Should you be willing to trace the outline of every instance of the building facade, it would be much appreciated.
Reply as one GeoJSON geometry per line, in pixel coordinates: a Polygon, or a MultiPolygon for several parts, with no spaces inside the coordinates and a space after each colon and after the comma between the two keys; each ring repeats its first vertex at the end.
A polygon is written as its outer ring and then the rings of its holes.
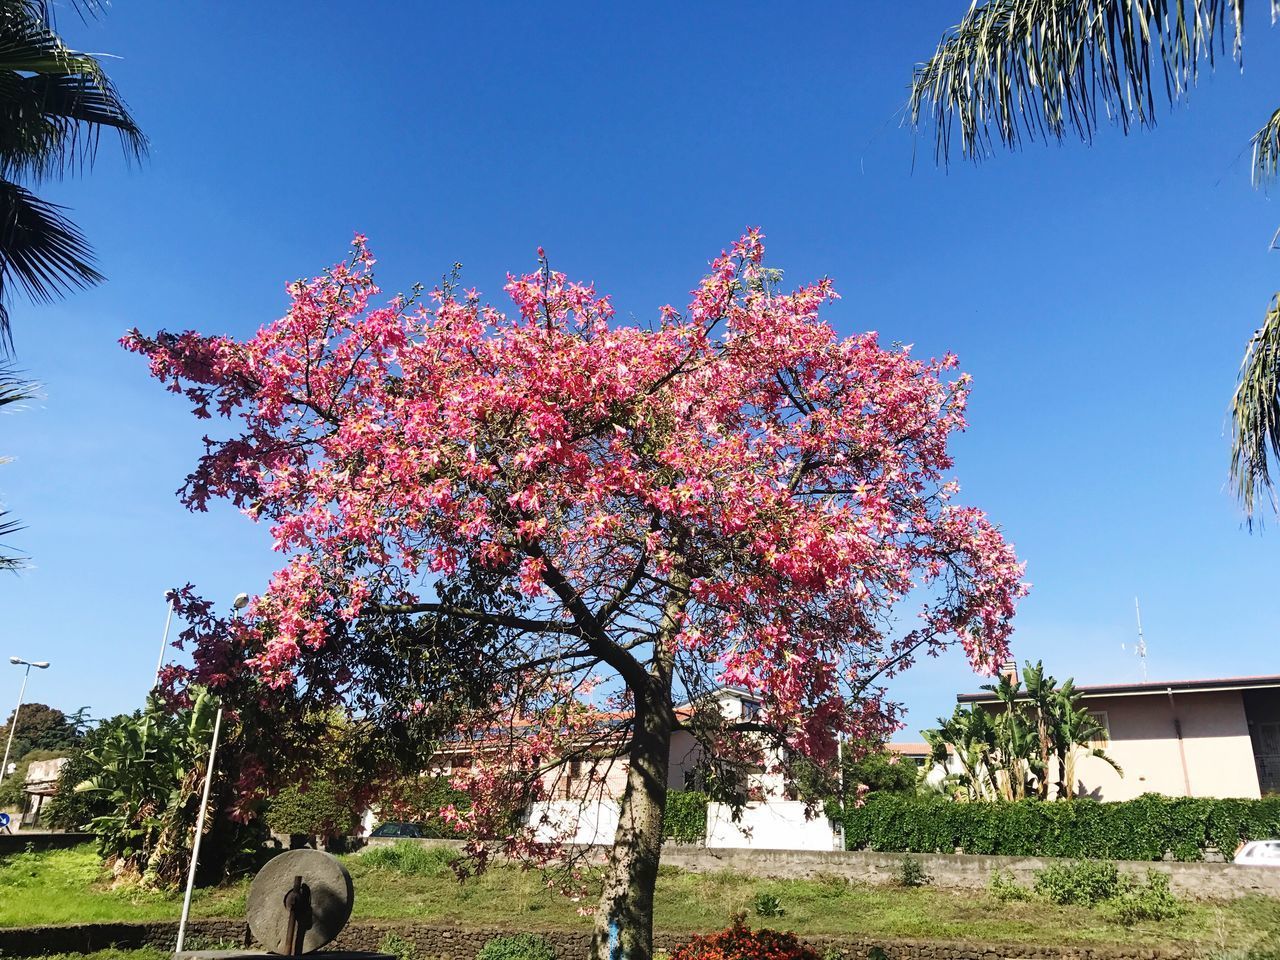
{"type": "MultiPolygon", "coordinates": [[[[1101,760],[1089,756],[1076,764],[1075,795],[1110,801],[1131,799],[1146,793],[1196,797],[1255,798],[1280,791],[1280,675],[1203,680],[1078,687],[1082,702],[1107,733],[1106,740],[1098,743],[1123,771],[1123,776],[1101,760]]],[[[999,706],[990,692],[958,695],[958,703],[995,712],[999,706]]]]}

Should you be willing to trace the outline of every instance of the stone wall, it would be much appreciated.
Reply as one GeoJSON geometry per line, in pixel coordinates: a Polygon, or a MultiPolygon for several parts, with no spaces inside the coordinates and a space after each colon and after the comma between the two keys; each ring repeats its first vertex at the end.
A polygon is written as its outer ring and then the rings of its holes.
{"type": "MultiPolygon", "coordinates": [[[[1001,944],[906,940],[884,940],[831,936],[813,936],[806,939],[822,955],[833,946],[845,960],[866,960],[875,949],[891,960],[1173,960],[1187,956],[1180,952],[1134,947],[1058,948],[1001,944]]],[[[0,956],[17,958],[56,952],[86,952],[114,946],[129,948],[150,946],[163,951],[172,950],[176,937],[176,922],[128,924],[87,924],[30,928],[0,929],[0,956]]],[[[412,944],[423,957],[433,960],[473,960],[482,946],[493,937],[514,932],[501,929],[468,929],[408,922],[361,922],[350,925],[329,949],[376,951],[387,935],[393,933],[412,944]]],[[[188,927],[188,946],[192,948],[249,946],[247,927],[241,920],[192,920],[188,927]]],[[[590,935],[586,930],[541,932],[560,960],[581,960],[586,956],[590,935]]],[[[655,948],[670,951],[685,943],[688,935],[656,933],[655,948]]]]}
{"type": "MultiPolygon", "coordinates": [[[[824,875],[838,876],[855,883],[886,884],[895,882],[905,854],[862,851],[810,851],[709,848],[698,845],[669,843],[663,846],[662,864],[691,872],[728,872],[760,878],[803,878],[824,875]]],[[[1242,866],[1227,863],[1119,861],[1118,865],[1122,872],[1141,877],[1150,869],[1169,874],[1173,891],[1186,899],[1225,900],[1252,894],[1280,897],[1280,867],[1242,866]]],[[[995,869],[1011,873],[1020,884],[1031,885],[1037,872],[1059,860],[1049,858],[940,854],[911,854],[931,877],[933,886],[949,889],[986,888],[995,869]]],[[[421,840],[422,845],[461,848],[461,840],[421,840]]],[[[594,847],[588,859],[602,863],[608,848],[594,847]]],[[[370,845],[381,845],[389,841],[371,840],[370,845]]]]}

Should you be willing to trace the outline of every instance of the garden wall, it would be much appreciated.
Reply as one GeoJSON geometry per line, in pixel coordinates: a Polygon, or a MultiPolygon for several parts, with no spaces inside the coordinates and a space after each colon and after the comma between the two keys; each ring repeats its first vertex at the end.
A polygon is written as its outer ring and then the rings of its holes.
{"type": "MultiPolygon", "coordinates": [[[[1064,948],[938,941],[886,940],[831,936],[813,936],[807,939],[821,953],[834,946],[846,960],[866,960],[876,948],[891,960],[1141,960],[1163,960],[1187,956],[1180,952],[1133,947],[1064,948]]],[[[22,957],[54,952],[84,952],[111,947],[152,947],[165,951],[172,949],[176,938],[176,922],[133,924],[86,924],[56,927],[0,929],[0,956],[22,957]]],[[[473,960],[482,946],[492,937],[513,932],[508,929],[465,929],[414,923],[352,923],[330,949],[376,950],[388,933],[394,933],[413,944],[422,955],[453,960],[473,960]]],[[[195,920],[188,925],[188,943],[201,948],[212,945],[247,946],[245,923],[239,921],[195,920]]],[[[542,932],[561,960],[578,960],[587,954],[589,931],[542,932]]],[[[687,935],[656,933],[655,947],[670,951],[687,941],[687,935]]]]}
{"type": "MultiPolygon", "coordinates": [[[[760,878],[801,878],[826,875],[843,877],[854,883],[886,884],[895,882],[905,854],[864,851],[817,851],[710,848],[699,845],[667,843],[662,850],[662,864],[700,873],[724,871],[760,878]]],[[[1150,869],[1169,874],[1173,891],[1184,898],[1204,900],[1227,900],[1255,893],[1280,898],[1280,868],[1205,862],[1149,861],[1116,861],[1121,871],[1141,878],[1150,869]]],[[[1051,858],[966,855],[960,854],[913,854],[937,887],[959,889],[986,888],[995,869],[1011,873],[1019,882],[1030,886],[1037,871],[1062,860],[1051,858]]],[[[409,841],[431,846],[462,847],[462,841],[440,840],[409,841]]],[[[600,863],[607,857],[608,847],[593,847],[589,856],[600,863]]],[[[384,845],[387,841],[371,840],[370,845],[384,845]]]]}

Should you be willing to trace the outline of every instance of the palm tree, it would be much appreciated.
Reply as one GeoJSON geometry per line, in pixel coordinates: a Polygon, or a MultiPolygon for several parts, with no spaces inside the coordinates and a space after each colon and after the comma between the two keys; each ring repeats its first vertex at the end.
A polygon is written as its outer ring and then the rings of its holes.
{"type": "MultiPolygon", "coordinates": [[[[95,159],[101,128],[115,128],[129,159],[142,159],[148,143],[96,57],[68,49],[54,31],[47,0],[0,0],[0,352],[12,350],[8,305],[16,285],[33,301],[47,302],[74,289],[99,283],[103,278],[94,267],[92,251],[77,227],[64,216],[61,208],[34,195],[18,181],[34,185],[80,170],[95,159]]],[[[96,0],[82,0],[80,12],[95,13],[99,9],[96,0]]]]}
{"type": "Polygon", "coordinates": [[[1034,738],[1024,711],[1025,704],[1020,679],[1009,673],[1001,675],[996,684],[984,684],[981,688],[992,693],[1004,708],[995,718],[995,724],[1002,776],[1001,791],[1005,800],[1023,799],[1027,794],[1031,779],[1034,738]]]}
{"type": "MultiPolygon", "coordinates": [[[[1026,140],[1062,140],[1071,134],[1090,142],[1104,117],[1118,123],[1123,131],[1155,124],[1157,99],[1179,102],[1196,82],[1202,61],[1212,67],[1230,31],[1236,60],[1241,57],[1245,0],[984,0],[974,0],[959,24],[944,36],[931,58],[915,67],[908,109],[913,127],[930,120],[935,128],[935,156],[946,164],[957,130],[962,154],[978,160],[999,147],[1015,149],[1026,140]]],[[[1230,470],[1232,483],[1251,523],[1260,496],[1277,509],[1271,459],[1280,459],[1280,294],[1275,295],[1246,349],[1232,402],[1233,440],[1230,470]]],[[[1252,138],[1254,184],[1271,183],[1280,171],[1280,113],[1277,109],[1252,138]]],[[[1273,19],[1280,15],[1280,0],[1269,0],[1273,19]]]]}
{"type": "Polygon", "coordinates": [[[1097,758],[1112,767],[1119,775],[1123,776],[1123,768],[1098,744],[1107,740],[1107,731],[1094,715],[1080,704],[1081,696],[1069,678],[1056,693],[1052,736],[1059,777],[1057,787],[1059,799],[1069,799],[1075,795],[1076,765],[1081,756],[1097,758]]]}
{"type": "Polygon", "coordinates": [[[938,727],[920,731],[930,749],[932,763],[939,765],[964,789],[969,800],[998,799],[1000,795],[996,731],[988,713],[980,708],[967,710],[957,705],[951,718],[937,718],[938,727]],[[953,755],[961,767],[954,775],[950,771],[950,759],[953,755]]]}

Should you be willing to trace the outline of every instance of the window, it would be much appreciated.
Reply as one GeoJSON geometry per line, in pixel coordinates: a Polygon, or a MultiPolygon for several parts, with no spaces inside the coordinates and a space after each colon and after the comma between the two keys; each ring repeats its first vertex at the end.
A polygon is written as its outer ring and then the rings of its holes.
{"type": "Polygon", "coordinates": [[[1107,711],[1089,711],[1089,716],[1097,725],[1100,729],[1100,734],[1091,739],[1091,746],[1098,748],[1105,748],[1110,740],[1109,715],[1107,711]]]}
{"type": "Polygon", "coordinates": [[[760,712],[760,703],[753,701],[743,700],[741,703],[741,716],[744,721],[752,721],[756,720],[760,712]]]}

